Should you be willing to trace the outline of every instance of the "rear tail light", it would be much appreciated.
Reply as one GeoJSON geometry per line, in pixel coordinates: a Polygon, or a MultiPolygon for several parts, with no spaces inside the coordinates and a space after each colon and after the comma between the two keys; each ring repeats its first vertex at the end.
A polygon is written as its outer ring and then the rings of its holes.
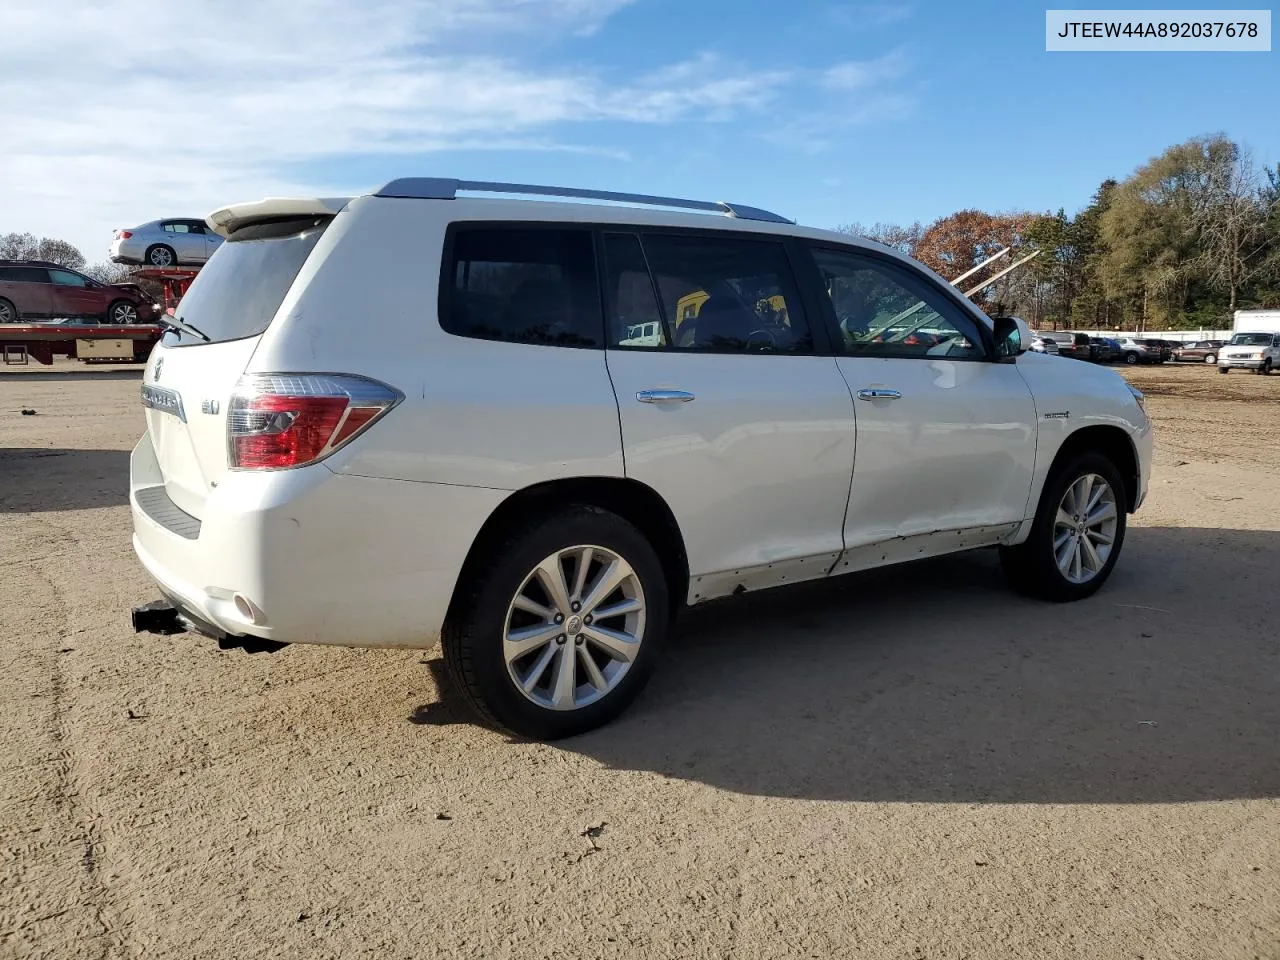
{"type": "Polygon", "coordinates": [[[130,239],[133,235],[131,231],[125,230],[116,230],[116,237],[119,239],[130,239]]]}
{"type": "Polygon", "coordinates": [[[241,377],[231,397],[227,419],[229,467],[236,469],[285,469],[315,463],[361,434],[402,399],[402,394],[379,382],[358,376],[331,374],[254,374],[241,377]]]}

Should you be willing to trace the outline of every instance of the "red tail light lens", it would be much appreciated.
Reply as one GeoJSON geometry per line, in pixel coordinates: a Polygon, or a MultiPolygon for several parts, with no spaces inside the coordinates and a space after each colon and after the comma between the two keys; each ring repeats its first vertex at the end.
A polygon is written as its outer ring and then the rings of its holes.
{"type": "Polygon", "coordinates": [[[366,378],[332,374],[269,374],[242,376],[231,397],[227,420],[229,466],[235,469],[285,469],[315,463],[359,435],[400,401],[403,395],[384,384],[366,378]]]}
{"type": "Polygon", "coordinates": [[[131,231],[126,230],[122,230],[118,232],[119,238],[124,239],[130,239],[133,235],[131,231]]]}

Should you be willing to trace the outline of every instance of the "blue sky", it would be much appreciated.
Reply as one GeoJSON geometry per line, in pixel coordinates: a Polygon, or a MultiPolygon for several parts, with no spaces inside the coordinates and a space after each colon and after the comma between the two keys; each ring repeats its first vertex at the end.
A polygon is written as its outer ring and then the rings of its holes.
{"type": "Polygon", "coordinates": [[[285,193],[357,193],[395,176],[421,174],[562,184],[729,200],[767,207],[813,225],[934,219],[961,208],[1077,210],[1104,176],[1122,177],[1165,147],[1195,134],[1221,131],[1253,148],[1262,162],[1280,163],[1280,64],[1275,53],[1046,53],[1043,5],[988,3],[857,4],[650,0],[314,0],[306,5],[264,0],[250,8],[197,0],[161,8],[141,0],[103,0],[52,16],[47,6],[0,11],[0,25],[18,59],[0,82],[0,123],[8,144],[0,160],[0,231],[15,229],[66,237],[100,260],[114,228],[162,216],[201,214],[224,202],[285,193]],[[64,52],[51,74],[49,49],[64,52]]]}

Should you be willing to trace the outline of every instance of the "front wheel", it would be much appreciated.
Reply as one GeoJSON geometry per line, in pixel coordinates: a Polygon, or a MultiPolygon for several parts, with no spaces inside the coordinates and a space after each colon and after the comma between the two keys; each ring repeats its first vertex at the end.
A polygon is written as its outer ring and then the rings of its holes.
{"type": "Polygon", "coordinates": [[[110,306],[107,313],[107,321],[113,324],[124,325],[133,324],[138,321],[138,315],[136,305],[127,301],[117,301],[110,306]]]}
{"type": "Polygon", "coordinates": [[[660,652],[670,623],[668,588],[660,560],[647,539],[625,519],[596,507],[574,505],[516,531],[469,567],[460,597],[441,636],[446,664],[454,683],[483,718],[516,734],[533,739],[551,740],[586,732],[615,718],[643,688],[660,652]]]}
{"type": "Polygon", "coordinates": [[[1124,357],[1126,364],[1134,365],[1138,364],[1140,358],[1136,352],[1127,352],[1124,357]]]}
{"type": "Polygon", "coordinates": [[[1092,451],[1081,455],[1052,473],[1043,492],[1030,535],[1024,543],[999,550],[1006,577],[1016,589],[1039,598],[1059,602],[1082,599],[1095,593],[1109,577],[1121,550],[1126,529],[1126,504],[1123,480],[1111,459],[1092,451]]]}
{"type": "Polygon", "coordinates": [[[1225,375],[1229,373],[1229,368],[1224,366],[1219,366],[1218,369],[1219,374],[1225,375]]]}
{"type": "Polygon", "coordinates": [[[0,298],[0,323],[15,323],[19,322],[20,316],[16,306],[10,301],[4,298],[0,298]]]}
{"type": "Polygon", "coordinates": [[[1269,376],[1271,373],[1273,368],[1272,359],[1267,358],[1260,369],[1260,373],[1265,376],[1269,376]]]}

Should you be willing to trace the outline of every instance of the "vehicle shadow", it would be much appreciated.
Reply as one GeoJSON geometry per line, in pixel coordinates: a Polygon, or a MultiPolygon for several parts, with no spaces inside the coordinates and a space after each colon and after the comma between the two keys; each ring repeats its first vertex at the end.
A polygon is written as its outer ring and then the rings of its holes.
{"type": "Polygon", "coordinates": [[[144,365],[140,363],[123,363],[118,366],[96,365],[92,367],[53,370],[38,367],[13,369],[2,369],[0,383],[11,377],[25,382],[41,382],[142,380],[144,373],[144,365]]]}
{"type": "Polygon", "coordinates": [[[109,507],[128,503],[130,450],[43,448],[0,448],[0,513],[29,513],[109,507]]]}
{"type": "MultiPolygon", "coordinates": [[[[1280,796],[1280,647],[1267,617],[1280,559],[1278,532],[1183,528],[1132,528],[1115,576],[1103,591],[1087,601],[1056,606],[1023,599],[1005,590],[993,550],[750,596],[688,612],[646,693],[613,725],[556,745],[614,768],[647,771],[745,794],[829,800],[1044,803],[1180,802],[1280,796]]],[[[417,723],[471,718],[442,679],[445,703],[418,708],[417,723]]]]}

